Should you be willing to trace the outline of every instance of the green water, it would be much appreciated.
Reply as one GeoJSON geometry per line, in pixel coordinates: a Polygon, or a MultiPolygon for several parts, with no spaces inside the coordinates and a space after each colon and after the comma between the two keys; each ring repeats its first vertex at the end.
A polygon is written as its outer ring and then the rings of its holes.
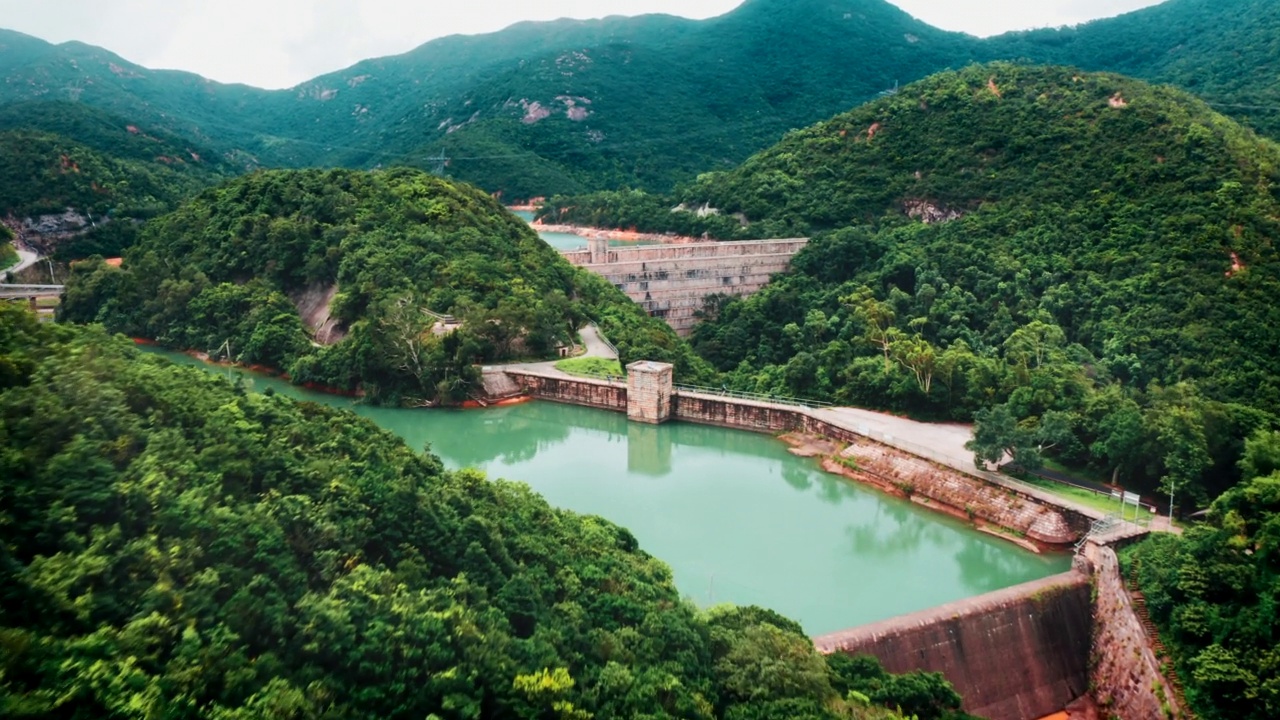
{"type": "MultiPolygon", "coordinates": [[[[585,249],[587,245],[587,239],[579,235],[568,233],[538,231],[538,235],[548,244],[558,250],[566,250],[585,249]]],[[[611,247],[634,246],[652,244],[652,241],[634,241],[612,240],[608,243],[611,247]]],[[[526,211],[514,211],[514,214],[529,222],[533,221],[534,213],[526,211]]]]}
{"type": "Polygon", "coordinates": [[[349,408],[404,437],[414,449],[429,445],[449,467],[477,466],[498,477],[526,482],[556,506],[599,515],[630,529],[646,551],[669,563],[680,591],[700,604],[727,602],[766,606],[800,621],[810,634],[822,634],[968,597],[1063,571],[1070,565],[1067,556],[1037,556],[950,519],[822,472],[814,460],[793,457],[782,443],[767,435],[680,423],[652,426],[628,423],[622,414],[543,402],[482,410],[404,410],[361,406],[347,399],[305,391],[278,380],[202,364],[181,354],[162,352],[171,359],[222,374],[243,376],[256,391],[271,387],[281,394],[349,408]]]}

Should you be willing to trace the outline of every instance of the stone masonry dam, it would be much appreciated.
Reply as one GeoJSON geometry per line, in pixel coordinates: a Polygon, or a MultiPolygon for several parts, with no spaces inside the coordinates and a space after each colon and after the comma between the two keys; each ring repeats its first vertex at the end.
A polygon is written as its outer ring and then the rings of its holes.
{"type": "Polygon", "coordinates": [[[792,257],[809,243],[807,238],[667,244],[630,247],[610,247],[606,238],[589,238],[587,249],[561,252],[569,262],[603,277],[639,304],[652,316],[663,319],[682,336],[687,336],[696,322],[696,313],[703,308],[706,298],[718,294],[745,296],[760,290],[773,276],[788,269],[792,257]]]}

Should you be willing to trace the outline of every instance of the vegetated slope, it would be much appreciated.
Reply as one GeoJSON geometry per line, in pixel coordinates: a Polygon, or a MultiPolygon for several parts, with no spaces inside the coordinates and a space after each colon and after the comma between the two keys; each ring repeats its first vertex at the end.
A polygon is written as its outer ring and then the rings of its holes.
{"type": "Polygon", "coordinates": [[[1031,464],[1040,446],[1152,489],[1161,480],[1218,491],[1232,482],[1241,437],[1280,412],[1280,335],[1277,173],[1280,149],[1176,90],[1116,76],[1065,69],[993,64],[937,75],[886,98],[796,133],[730,172],[704,176],[682,197],[688,205],[707,204],[792,235],[818,233],[785,274],[752,298],[722,303],[692,335],[695,349],[743,386],[943,417],[1001,421],[1004,429],[980,451],[997,459],[1007,449],[1031,464]]]}
{"type": "Polygon", "coordinates": [[[1247,481],[1215,501],[1205,522],[1194,525],[1184,535],[1158,534],[1125,551],[1121,559],[1127,575],[1137,579],[1152,619],[1160,629],[1160,640],[1171,653],[1171,665],[1183,683],[1193,711],[1206,720],[1269,720],[1280,715],[1280,630],[1275,604],[1280,594],[1280,433],[1272,432],[1251,436],[1241,462],[1247,481]]]}
{"type": "Polygon", "coordinates": [[[1274,138],[1280,137],[1280,84],[1276,83],[1277,61],[1280,51],[1280,5],[1269,0],[1168,0],[1156,6],[1070,28],[1011,33],[986,40],[983,45],[988,58],[1029,58],[1039,62],[1074,65],[1089,70],[1108,70],[1154,82],[1171,83],[1196,94],[1222,111],[1274,138]]]}
{"type": "Polygon", "coordinates": [[[117,116],[78,103],[22,103],[0,107],[0,215],[19,228],[25,220],[47,214],[59,215],[69,210],[80,219],[85,235],[68,241],[64,238],[28,238],[33,245],[71,257],[81,257],[91,253],[116,254],[136,236],[134,221],[172,210],[181,201],[236,171],[205,147],[160,130],[132,125],[117,116]]]}
{"type": "Polygon", "coordinates": [[[79,101],[205,141],[244,162],[294,166],[332,164],[369,167],[408,159],[429,167],[439,151],[451,157],[450,174],[513,197],[632,185],[662,189],[707,169],[730,166],[795,126],[805,124],[906,81],[973,58],[975,39],[929,27],[882,0],[752,0],[725,16],[701,22],[666,16],[518,24],[492,35],[441,38],[403,55],[370,60],[283,91],[266,91],[211,82],[190,74],[143,69],[101,49],[75,43],[52,46],[18,33],[4,32],[0,49],[0,102],[52,99],[79,101]]]}
{"type": "Polygon", "coordinates": [[[882,0],[751,0],[721,17],[698,21],[660,15],[518,24],[490,35],[441,37],[403,55],[367,60],[285,90],[273,91],[216,83],[188,73],[147,70],[101,49],[77,43],[53,45],[16,33],[0,30],[0,102],[66,100],[85,103],[204,142],[240,167],[337,165],[365,168],[406,162],[430,169],[448,157],[447,173],[513,199],[628,187],[665,191],[701,172],[731,167],[783,134],[935,72],[977,60],[1021,58],[1115,71],[1185,86],[1267,130],[1276,130],[1273,52],[1280,30],[1276,7],[1264,0],[1180,0],[1071,29],[1012,34],[985,40],[933,28],[882,0]]]}
{"type": "Polygon", "coordinates": [[[517,197],[630,186],[662,190],[708,169],[727,168],[794,128],[946,66],[963,64],[972,57],[973,38],[934,29],[881,0],[752,0],[724,16],[694,23],[678,34],[635,33],[590,46],[558,48],[473,87],[431,115],[427,127],[444,124],[412,157],[441,150],[452,158],[449,173],[517,197]],[[520,177],[519,168],[532,167],[531,177],[520,177]]]}
{"type": "Polygon", "coordinates": [[[476,363],[527,356],[548,357],[589,318],[595,318],[627,359],[670,360],[685,377],[698,377],[706,368],[663,322],[651,319],[611,285],[568,264],[524,223],[479,190],[408,169],[386,171],[276,171],[255,173],[207,191],[175,212],[147,223],[141,241],[126,254],[123,269],[83,263],[72,277],[64,306],[66,319],[103,322],[114,330],[288,371],[294,380],[347,389],[361,387],[378,401],[456,401],[478,392],[476,363]],[[463,324],[458,332],[432,333],[436,319],[427,312],[456,315],[463,324]]]}
{"type": "Polygon", "coordinates": [[[797,624],[762,608],[719,608],[703,613],[679,597],[667,567],[641,550],[630,532],[599,518],[554,509],[522,484],[487,480],[476,470],[444,471],[437,457],[416,453],[390,434],[351,413],[271,395],[249,394],[228,380],[141,354],[125,340],[92,328],[44,325],[12,303],[0,305],[0,532],[0,713],[6,717],[373,718],[901,718],[850,693],[927,718],[957,717],[959,699],[938,674],[889,677],[872,662],[820,657],[797,624]]]}
{"type": "Polygon", "coordinates": [[[255,122],[273,92],[241,85],[224,85],[187,72],[149,69],[132,63],[104,49],[77,42],[54,45],[14,31],[0,29],[0,103],[55,102],[82,103],[125,118],[129,123],[190,138],[212,147],[240,167],[255,166],[254,152],[264,152],[266,162],[314,159],[314,154],[292,157],[289,150],[297,143],[259,131],[255,122]]]}

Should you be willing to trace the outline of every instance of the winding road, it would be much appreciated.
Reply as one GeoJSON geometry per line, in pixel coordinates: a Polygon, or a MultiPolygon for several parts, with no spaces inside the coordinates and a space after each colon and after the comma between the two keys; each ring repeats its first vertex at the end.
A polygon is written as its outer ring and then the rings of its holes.
{"type": "Polygon", "coordinates": [[[38,262],[41,258],[37,253],[27,250],[14,247],[19,257],[19,262],[7,268],[0,269],[0,275],[7,273],[16,273],[38,262]]]}

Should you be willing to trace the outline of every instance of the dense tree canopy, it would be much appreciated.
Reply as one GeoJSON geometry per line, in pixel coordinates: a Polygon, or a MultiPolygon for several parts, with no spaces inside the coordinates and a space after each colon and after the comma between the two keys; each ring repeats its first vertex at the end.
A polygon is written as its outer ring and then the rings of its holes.
{"type": "MultiPolygon", "coordinates": [[[[1171,489],[1205,500],[1234,483],[1241,437],[1274,422],[1279,409],[1280,258],[1272,240],[1280,235],[1276,179],[1280,150],[1181,92],[1111,75],[995,63],[939,75],[791,136],[730,172],[708,174],[665,203],[649,203],[656,224],[698,223],[715,234],[815,235],[788,272],[750,299],[712,302],[692,338],[695,348],[742,388],[907,411],[926,417],[1002,421],[1005,429],[984,445],[989,460],[1022,447],[1024,459],[1046,452],[1148,490],[1171,489]],[[716,207],[715,216],[669,210],[679,200],[687,208],[716,207]],[[1008,404],[993,416],[985,409],[1008,404]]],[[[602,196],[639,209],[645,195],[602,196]]],[[[581,201],[569,213],[608,211],[581,201]]]]}
{"type": "Polygon", "coordinates": [[[1161,629],[1161,638],[1171,649],[1179,676],[1184,680],[1192,707],[1205,720],[1262,720],[1280,716],[1280,539],[1280,432],[1260,432],[1249,438],[1241,465],[1246,481],[1214,501],[1205,523],[1197,524],[1183,536],[1158,535],[1127,551],[1122,558],[1128,572],[1138,579],[1152,617],[1161,629]]]}
{"type": "Polygon", "coordinates": [[[17,304],[0,304],[0,714],[7,718],[776,718],[899,718],[883,706],[900,706],[923,719],[957,717],[958,698],[938,675],[892,678],[867,661],[824,660],[794,622],[759,608],[717,608],[704,613],[679,597],[666,565],[642,552],[631,533],[602,519],[554,509],[523,485],[487,479],[474,470],[444,471],[437,457],[412,451],[399,439],[349,412],[246,391],[225,378],[172,365],[98,329],[42,324],[17,304]]]}
{"type": "Polygon", "coordinates": [[[345,389],[361,388],[377,401],[457,401],[477,392],[478,363],[522,357],[548,357],[589,319],[596,319],[627,359],[673,360],[682,375],[697,379],[706,367],[666,325],[650,318],[611,285],[568,264],[521,221],[480,191],[411,170],[368,171],[263,171],[207,191],[175,212],[149,222],[140,243],[129,251],[122,269],[87,262],[77,267],[68,291],[62,317],[76,321],[102,321],[113,330],[287,371],[294,380],[345,389]],[[322,307],[326,297],[336,330],[323,338],[300,316],[300,309],[322,307]],[[457,332],[432,332],[440,314],[454,315],[463,324],[457,332]]]}
{"type": "Polygon", "coordinates": [[[996,59],[1065,64],[1178,84],[1270,133],[1280,129],[1273,59],[1280,14],[1271,0],[1179,0],[1072,28],[1016,33],[984,39],[931,27],[884,0],[749,0],[720,17],[697,21],[666,15],[521,23],[489,35],[442,37],[399,56],[371,59],[277,92],[214,82],[192,74],[143,68],[102,49],[74,42],[55,45],[0,29],[0,105],[67,101],[112,112],[136,126],[156,128],[194,139],[237,167],[380,166],[396,162],[432,169],[447,157],[446,172],[512,199],[635,187],[662,192],[703,172],[731,167],[788,132],[943,69],[996,59]]]}

